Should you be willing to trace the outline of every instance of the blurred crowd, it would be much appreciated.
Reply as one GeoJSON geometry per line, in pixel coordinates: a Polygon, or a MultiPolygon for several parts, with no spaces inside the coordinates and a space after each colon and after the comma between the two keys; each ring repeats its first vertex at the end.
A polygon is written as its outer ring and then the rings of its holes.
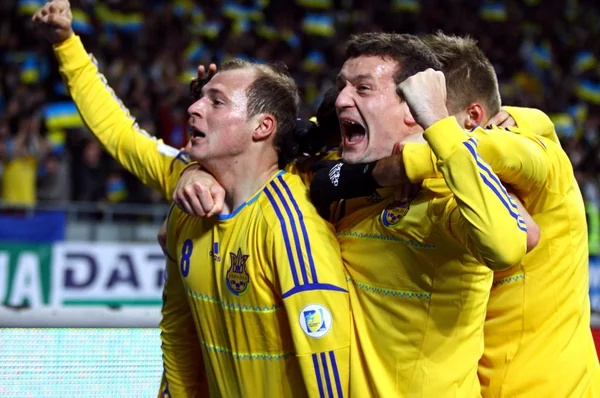
{"type": "MultiPolygon", "coordinates": [[[[551,116],[571,158],[588,204],[598,208],[599,127],[600,121],[600,8],[595,1],[579,0],[398,0],[384,1],[332,0],[172,1],[150,0],[81,0],[72,2],[75,32],[80,35],[88,51],[94,54],[109,83],[145,130],[175,147],[185,146],[186,109],[190,102],[188,84],[198,64],[219,63],[233,57],[282,62],[287,65],[300,87],[304,102],[302,117],[311,117],[326,90],[331,86],[343,61],[344,41],[352,33],[368,31],[389,31],[425,34],[437,31],[472,36],[492,61],[498,74],[504,104],[535,107],[543,110],[551,116]]],[[[39,201],[60,201],[155,202],[161,200],[155,193],[143,187],[108,156],[83,126],[60,78],[50,45],[34,28],[30,20],[32,13],[44,2],[37,0],[5,0],[0,3],[0,158],[2,166],[2,197],[4,202],[31,205],[39,201]]]]}

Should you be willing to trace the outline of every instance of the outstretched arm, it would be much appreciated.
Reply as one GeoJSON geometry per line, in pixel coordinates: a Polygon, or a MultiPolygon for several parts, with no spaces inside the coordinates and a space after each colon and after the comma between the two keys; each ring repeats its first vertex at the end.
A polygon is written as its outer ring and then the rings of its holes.
{"type": "Polygon", "coordinates": [[[180,172],[189,162],[189,158],[183,152],[164,144],[161,140],[156,140],[140,128],[129,111],[108,85],[105,77],[99,71],[94,56],[88,55],[79,37],[74,34],[71,25],[72,19],[69,2],[65,0],[55,0],[48,3],[34,14],[33,20],[53,45],[61,73],[85,123],[110,154],[129,171],[146,184],[158,190],[170,199],[180,172]]]}

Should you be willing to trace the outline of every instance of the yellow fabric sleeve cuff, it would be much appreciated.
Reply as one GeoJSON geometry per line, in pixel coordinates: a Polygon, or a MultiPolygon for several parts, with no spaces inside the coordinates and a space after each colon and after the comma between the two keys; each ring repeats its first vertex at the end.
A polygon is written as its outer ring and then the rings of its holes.
{"type": "Polygon", "coordinates": [[[180,178],[184,173],[185,171],[189,169],[193,166],[199,166],[200,170],[201,168],[201,167],[198,162],[196,162],[194,161],[190,163],[183,168],[180,173],[180,178]]]}
{"type": "Polygon", "coordinates": [[[458,145],[467,139],[466,135],[454,116],[450,116],[437,122],[428,128],[424,133],[424,137],[431,147],[438,160],[443,161],[454,153],[458,145]]]}
{"type": "Polygon", "coordinates": [[[53,46],[54,51],[61,67],[67,71],[74,70],[84,66],[85,64],[89,62],[89,57],[81,41],[80,37],[74,34],[66,40],[53,46]]]}
{"type": "Polygon", "coordinates": [[[411,183],[419,183],[428,178],[434,178],[440,176],[436,167],[437,159],[430,146],[422,143],[407,143],[403,148],[402,153],[404,165],[407,176],[411,183]]]}

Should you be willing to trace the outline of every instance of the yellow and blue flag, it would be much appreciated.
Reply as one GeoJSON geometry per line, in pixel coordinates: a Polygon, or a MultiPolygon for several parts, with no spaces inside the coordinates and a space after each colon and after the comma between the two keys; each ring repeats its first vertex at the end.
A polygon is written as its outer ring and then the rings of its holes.
{"type": "Polygon", "coordinates": [[[223,5],[221,11],[222,15],[229,18],[234,19],[240,19],[247,18],[247,9],[243,5],[236,3],[232,1],[226,1],[223,5]]]}
{"type": "Polygon", "coordinates": [[[42,7],[45,3],[45,0],[17,0],[17,10],[20,15],[32,15],[36,12],[38,8],[42,7]]]}
{"type": "Polygon", "coordinates": [[[317,50],[311,50],[307,55],[303,61],[302,66],[305,71],[313,73],[321,71],[325,65],[325,58],[323,54],[317,50]]]}
{"type": "Polygon", "coordinates": [[[47,129],[51,131],[69,128],[75,128],[84,126],[84,123],[73,101],[65,101],[63,102],[55,102],[47,105],[43,113],[47,129]]]}
{"type": "Polygon", "coordinates": [[[51,131],[47,133],[46,140],[49,145],[51,153],[55,155],[59,155],[63,153],[65,149],[66,139],[66,135],[64,130],[57,130],[55,131],[51,131]]]}
{"type": "Polygon", "coordinates": [[[550,44],[547,42],[543,43],[534,47],[531,55],[531,59],[536,66],[543,69],[549,69],[552,64],[552,52],[550,44]]]}
{"type": "Polygon", "coordinates": [[[41,72],[37,57],[34,55],[27,55],[23,61],[21,65],[21,81],[26,84],[30,84],[37,83],[41,76],[41,72]]]}
{"type": "Polygon", "coordinates": [[[480,7],[479,13],[481,18],[488,21],[497,22],[502,22],[507,21],[508,17],[506,5],[504,1],[485,1],[480,7]]]}
{"type": "Polygon", "coordinates": [[[575,125],[571,116],[567,113],[560,113],[556,114],[548,114],[555,127],[555,130],[559,136],[566,137],[573,137],[575,134],[575,125]]]}
{"type": "Polygon", "coordinates": [[[579,81],[575,88],[575,92],[578,97],[588,102],[595,104],[600,105],[600,84],[596,82],[586,79],[584,79],[579,81]]]}
{"type": "Polygon", "coordinates": [[[285,42],[292,48],[297,48],[301,43],[301,42],[298,36],[295,32],[289,29],[286,29],[282,32],[282,36],[285,42]]]}
{"type": "Polygon", "coordinates": [[[107,182],[106,189],[107,197],[110,202],[116,203],[121,201],[127,197],[127,188],[125,182],[122,177],[118,176],[111,176],[107,182]]]}
{"type": "Polygon", "coordinates": [[[91,34],[95,31],[90,21],[89,15],[80,9],[72,9],[72,18],[73,16],[72,25],[73,30],[79,34],[91,34]]]}
{"type": "Polygon", "coordinates": [[[115,19],[116,24],[118,29],[124,32],[137,32],[141,30],[143,26],[143,17],[142,13],[136,12],[130,13],[114,13],[115,19]]]}
{"type": "Polygon", "coordinates": [[[302,22],[302,28],[304,32],[310,35],[320,36],[324,36],[328,37],[333,35],[335,32],[334,21],[332,15],[322,14],[307,14],[302,22]]]}
{"type": "Polygon", "coordinates": [[[592,69],[597,65],[597,61],[592,52],[588,50],[584,50],[577,53],[575,57],[575,68],[577,72],[582,73],[588,71],[592,69]]]}
{"type": "Polygon", "coordinates": [[[568,112],[574,120],[578,123],[580,123],[586,120],[588,115],[588,108],[587,104],[583,103],[580,103],[569,106],[568,111],[568,112]]]}
{"type": "Polygon", "coordinates": [[[194,62],[198,62],[205,53],[206,53],[207,49],[204,45],[198,42],[194,41],[187,47],[184,53],[185,55],[186,60],[194,62]]]}
{"type": "Polygon", "coordinates": [[[265,24],[258,24],[255,29],[257,35],[262,38],[270,41],[275,40],[278,38],[278,34],[277,30],[273,25],[265,24]]]}
{"type": "Polygon", "coordinates": [[[217,21],[206,21],[202,26],[200,29],[203,36],[208,38],[211,39],[216,39],[219,35],[221,31],[222,27],[222,26],[221,22],[217,21]]]}

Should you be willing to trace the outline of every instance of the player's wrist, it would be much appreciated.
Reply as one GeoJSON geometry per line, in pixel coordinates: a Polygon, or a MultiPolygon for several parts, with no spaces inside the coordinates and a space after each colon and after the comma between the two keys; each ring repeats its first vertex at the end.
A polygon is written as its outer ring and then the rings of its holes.
{"type": "Polygon", "coordinates": [[[197,162],[196,163],[195,161],[190,163],[183,168],[180,173],[180,177],[182,177],[184,174],[188,174],[193,171],[202,170],[202,169],[201,165],[197,162]]]}

